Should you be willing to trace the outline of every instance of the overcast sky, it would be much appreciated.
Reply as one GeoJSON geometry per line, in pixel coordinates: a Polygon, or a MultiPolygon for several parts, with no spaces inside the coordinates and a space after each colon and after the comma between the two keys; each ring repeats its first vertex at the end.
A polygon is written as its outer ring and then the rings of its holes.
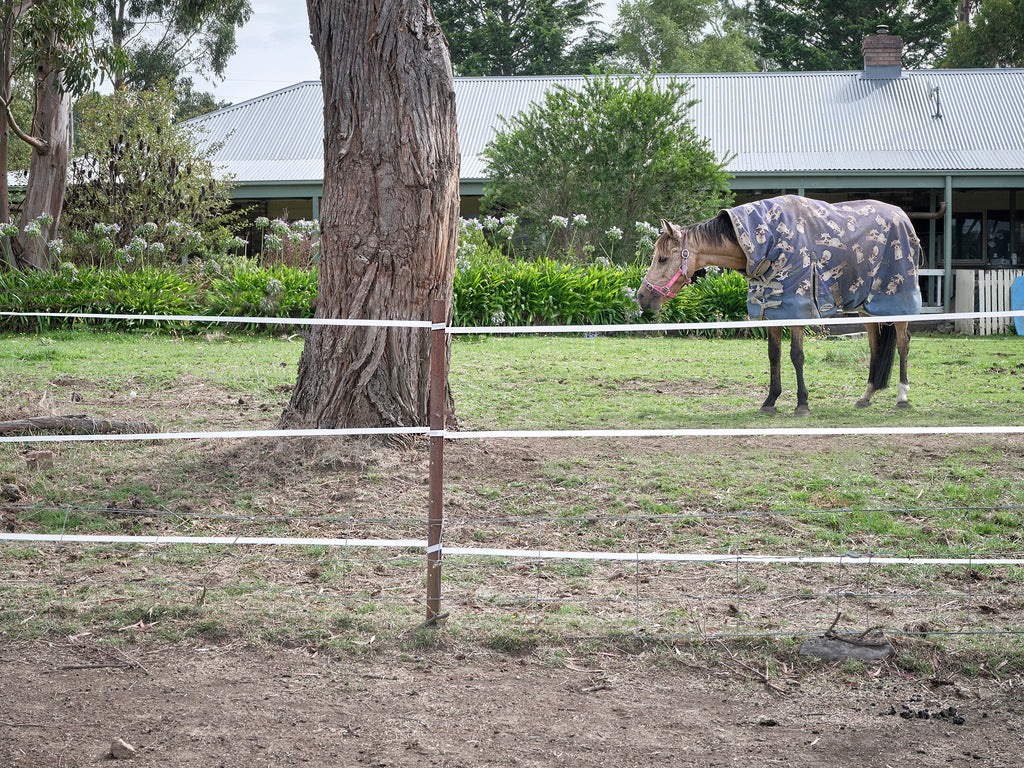
{"type": "MultiPolygon", "coordinates": [[[[319,64],[309,39],[308,19],[305,0],[251,0],[253,13],[248,23],[236,33],[237,51],[229,61],[224,80],[207,81],[199,76],[194,79],[198,91],[212,91],[217,99],[237,103],[307,80],[319,80],[319,64]]],[[[603,7],[614,16],[618,0],[605,0],[603,7]]]]}

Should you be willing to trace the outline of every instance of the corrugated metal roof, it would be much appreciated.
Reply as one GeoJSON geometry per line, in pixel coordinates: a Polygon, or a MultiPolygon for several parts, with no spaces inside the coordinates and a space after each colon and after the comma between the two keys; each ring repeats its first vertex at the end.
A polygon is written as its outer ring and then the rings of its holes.
{"type": "Polygon", "coordinates": [[[203,128],[200,136],[209,142],[224,144],[214,155],[215,163],[239,183],[268,182],[321,182],[323,174],[323,104],[321,84],[317,81],[306,81],[223,109],[186,122],[203,128]]]}
{"type": "MultiPolygon", "coordinates": [[[[1024,172],[1024,70],[911,70],[898,79],[865,79],[861,72],[688,74],[675,77],[691,81],[690,97],[699,100],[689,113],[695,127],[719,157],[732,156],[728,169],[736,175],[848,172],[1024,172]]],[[[209,140],[226,142],[215,159],[240,182],[318,182],[322,180],[323,127],[320,82],[304,82],[193,120],[206,126],[209,140]]],[[[464,182],[486,178],[479,154],[501,124],[500,116],[510,117],[542,100],[545,92],[557,83],[574,89],[585,83],[583,77],[455,78],[462,175],[464,182]]]]}

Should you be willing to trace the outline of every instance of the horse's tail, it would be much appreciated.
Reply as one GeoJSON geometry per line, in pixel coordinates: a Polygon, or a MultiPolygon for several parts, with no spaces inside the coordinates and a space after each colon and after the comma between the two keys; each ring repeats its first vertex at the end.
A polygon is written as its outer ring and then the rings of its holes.
{"type": "Polygon", "coordinates": [[[888,386],[896,350],[896,329],[894,323],[879,323],[875,353],[871,362],[869,374],[869,382],[876,391],[884,389],[888,386]]]}

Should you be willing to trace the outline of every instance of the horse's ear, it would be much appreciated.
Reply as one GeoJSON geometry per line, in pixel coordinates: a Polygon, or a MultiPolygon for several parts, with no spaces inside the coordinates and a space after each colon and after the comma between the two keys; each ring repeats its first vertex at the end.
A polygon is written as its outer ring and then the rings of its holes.
{"type": "Polygon", "coordinates": [[[666,219],[662,219],[661,221],[664,232],[674,239],[678,239],[678,234],[674,226],[666,219]]]}

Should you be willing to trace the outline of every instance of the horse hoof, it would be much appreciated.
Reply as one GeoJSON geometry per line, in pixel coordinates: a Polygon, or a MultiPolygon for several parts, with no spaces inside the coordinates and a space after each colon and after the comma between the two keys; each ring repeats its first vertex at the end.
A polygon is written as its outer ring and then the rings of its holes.
{"type": "Polygon", "coordinates": [[[871,400],[862,398],[855,403],[855,407],[860,408],[868,408],[871,404],[871,400]]]}
{"type": "Polygon", "coordinates": [[[773,406],[762,406],[759,410],[759,414],[768,416],[772,416],[777,415],[777,409],[773,406]]]}
{"type": "Polygon", "coordinates": [[[898,401],[895,406],[898,409],[904,409],[909,410],[912,408],[911,404],[907,401],[898,401]]]}
{"type": "Polygon", "coordinates": [[[810,411],[808,406],[798,406],[794,411],[794,415],[797,417],[805,418],[810,416],[810,411]]]}

